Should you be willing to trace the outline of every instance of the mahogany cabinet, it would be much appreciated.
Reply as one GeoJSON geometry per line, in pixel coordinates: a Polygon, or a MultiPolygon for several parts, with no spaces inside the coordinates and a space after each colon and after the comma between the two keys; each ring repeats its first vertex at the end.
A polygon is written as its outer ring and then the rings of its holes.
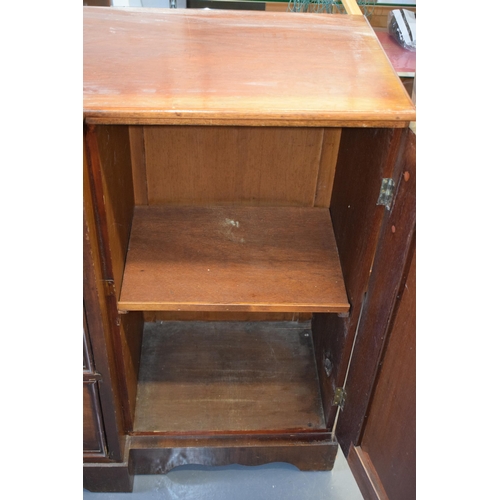
{"type": "MultiPolygon", "coordinates": [[[[392,270],[386,280],[377,270],[384,257],[388,219],[415,201],[403,188],[412,184],[414,175],[405,170],[404,153],[416,111],[366,20],[362,16],[250,12],[143,9],[120,10],[84,6],[84,322],[85,326],[84,383],[84,487],[94,491],[130,491],[134,474],[165,473],[177,465],[192,463],[211,465],[235,463],[253,465],[276,461],[290,462],[302,470],[331,470],[342,435],[333,430],[347,424],[346,441],[358,444],[357,413],[350,408],[347,373],[355,373],[356,336],[378,339],[368,352],[370,362],[377,363],[397,297],[411,238],[409,229],[391,221],[397,243],[387,250],[392,270]]],[[[363,399],[352,398],[361,414],[367,408],[363,399]]]]}

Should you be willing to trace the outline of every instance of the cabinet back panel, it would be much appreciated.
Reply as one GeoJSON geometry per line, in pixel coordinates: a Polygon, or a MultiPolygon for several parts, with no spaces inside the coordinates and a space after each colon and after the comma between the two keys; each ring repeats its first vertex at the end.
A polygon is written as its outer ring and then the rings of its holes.
{"type": "MultiPolygon", "coordinates": [[[[341,129],[328,129],[327,135],[324,128],[244,127],[160,126],[144,126],[144,157],[147,187],[136,188],[136,193],[147,193],[148,204],[154,205],[169,204],[226,204],[304,206],[328,206],[331,192],[341,129]]],[[[138,160],[135,179],[140,179],[141,162],[138,160]]],[[[136,198],[137,204],[142,204],[140,199],[136,198]]]]}
{"type": "Polygon", "coordinates": [[[303,322],[312,320],[312,313],[256,312],[231,312],[209,311],[143,311],[144,322],[171,321],[249,321],[253,322],[262,321],[288,321],[303,322]]]}

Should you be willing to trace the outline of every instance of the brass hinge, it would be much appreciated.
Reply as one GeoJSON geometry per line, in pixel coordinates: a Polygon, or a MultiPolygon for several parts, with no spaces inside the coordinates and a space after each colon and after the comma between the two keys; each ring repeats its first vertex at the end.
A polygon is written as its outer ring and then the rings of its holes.
{"type": "Polygon", "coordinates": [[[344,388],[340,387],[336,388],[335,387],[333,402],[332,401],[332,406],[339,406],[342,411],[343,411],[346,398],[346,392],[344,388]]]}
{"type": "Polygon", "coordinates": [[[377,201],[377,205],[384,205],[388,211],[390,210],[394,194],[395,183],[392,178],[383,178],[380,190],[379,197],[377,201]]]}
{"type": "Polygon", "coordinates": [[[99,372],[95,371],[95,372],[86,373],[82,374],[84,375],[84,382],[98,382],[102,380],[102,376],[99,372]]]}

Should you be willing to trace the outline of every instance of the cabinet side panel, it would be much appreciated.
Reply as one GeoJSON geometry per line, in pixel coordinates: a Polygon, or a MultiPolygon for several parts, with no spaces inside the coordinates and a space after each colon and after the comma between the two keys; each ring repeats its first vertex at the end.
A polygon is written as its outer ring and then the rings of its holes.
{"type": "Polygon", "coordinates": [[[86,353],[87,361],[87,373],[98,372],[101,378],[99,391],[100,395],[103,421],[109,457],[113,459],[121,459],[123,450],[123,417],[120,399],[120,383],[117,371],[115,350],[113,346],[113,336],[108,317],[105,283],[103,277],[96,223],[95,213],[88,168],[87,157],[84,150],[83,185],[84,189],[83,234],[83,276],[84,322],[85,332],[88,336],[86,353]]]}
{"type": "Polygon", "coordinates": [[[102,266],[102,282],[105,288],[105,307],[112,338],[112,348],[117,370],[117,379],[120,392],[120,401],[123,408],[125,430],[131,429],[134,412],[143,322],[141,313],[131,313],[122,316],[118,314],[117,302],[120,291],[134,208],[134,193],[130,151],[129,130],[127,126],[89,126],[86,131],[86,141],[89,158],[90,185],[88,197],[92,197],[95,203],[96,229],[96,237],[99,241],[99,256],[102,266]]]}
{"type": "Polygon", "coordinates": [[[148,194],[149,204],[202,204],[206,205],[229,204],[299,206],[314,206],[314,202],[323,140],[323,128],[256,127],[144,126],[148,194]]]}
{"type": "Polygon", "coordinates": [[[97,141],[102,187],[103,202],[105,207],[107,238],[111,260],[113,279],[117,291],[119,292],[121,285],[134,208],[134,192],[128,126],[96,126],[94,131],[97,141]]]}
{"type": "Polygon", "coordinates": [[[377,244],[385,207],[377,205],[382,179],[392,176],[401,137],[401,129],[343,129],[340,145],[330,205],[330,212],[337,243],[348,298],[351,308],[347,318],[332,314],[313,314],[313,336],[322,392],[325,415],[328,425],[332,426],[337,407],[332,406],[335,388],[343,386],[357,324],[368,282],[377,244]]]}

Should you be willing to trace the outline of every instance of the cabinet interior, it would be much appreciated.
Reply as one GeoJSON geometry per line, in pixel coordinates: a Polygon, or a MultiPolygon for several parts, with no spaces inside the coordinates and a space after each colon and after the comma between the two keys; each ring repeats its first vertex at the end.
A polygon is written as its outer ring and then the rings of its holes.
{"type": "Polygon", "coordinates": [[[206,434],[307,432],[325,430],[325,424],[317,376],[309,322],[177,322],[145,323],[135,419],[133,433],[137,435],[152,434],[206,434]]]}
{"type": "Polygon", "coordinates": [[[334,184],[339,154],[344,154],[344,175],[355,155],[347,143],[346,152],[339,151],[343,134],[352,135],[352,130],[335,128],[137,125],[90,125],[85,132],[102,240],[104,276],[113,284],[117,300],[119,335],[119,353],[126,426],[130,435],[171,435],[307,433],[323,434],[331,430],[333,410],[331,402],[332,392],[330,350],[335,335],[334,316],[349,314],[350,302],[344,281],[342,255],[338,250],[334,230],[332,206],[344,196],[342,174],[338,189],[334,184]]]}

